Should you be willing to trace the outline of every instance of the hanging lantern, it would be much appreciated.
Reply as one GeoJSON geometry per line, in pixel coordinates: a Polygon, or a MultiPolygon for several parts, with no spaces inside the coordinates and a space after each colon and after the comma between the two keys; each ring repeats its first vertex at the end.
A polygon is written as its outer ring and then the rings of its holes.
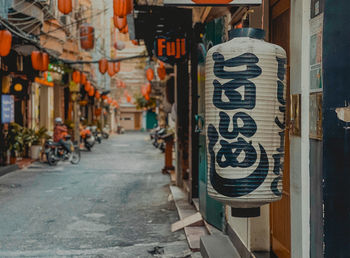
{"type": "Polygon", "coordinates": [[[93,97],[95,93],[95,91],[94,87],[91,86],[88,92],[88,95],[91,97],[93,97]]]}
{"type": "Polygon", "coordinates": [[[80,26],[80,40],[81,48],[82,48],[86,50],[90,50],[94,48],[94,27],[86,23],[85,23],[80,26]]]}
{"type": "Polygon", "coordinates": [[[150,99],[150,97],[148,93],[144,96],[145,100],[149,101],[150,99]]]}
{"type": "Polygon", "coordinates": [[[149,82],[153,80],[154,78],[154,72],[152,68],[148,68],[146,72],[146,77],[149,82]]]}
{"type": "Polygon", "coordinates": [[[166,76],[166,69],[163,62],[160,62],[158,69],[157,67],[157,72],[160,79],[160,80],[164,80],[166,76]]]}
{"type": "Polygon", "coordinates": [[[41,70],[42,68],[42,56],[40,51],[32,51],[31,56],[32,66],[34,70],[41,70]]]}
{"type": "Polygon", "coordinates": [[[150,94],[152,90],[151,83],[147,83],[146,86],[146,90],[148,94],[150,94]]]}
{"type": "Polygon", "coordinates": [[[114,15],[117,16],[121,17],[125,17],[132,12],[133,8],[133,0],[114,0],[113,3],[114,15]]]}
{"type": "Polygon", "coordinates": [[[72,0],[58,0],[58,9],[61,13],[65,14],[65,15],[70,13],[72,10],[72,0]]]}
{"type": "Polygon", "coordinates": [[[108,65],[108,73],[110,77],[112,77],[116,74],[115,69],[115,63],[113,62],[109,62],[108,65]]]}
{"type": "Polygon", "coordinates": [[[87,81],[84,87],[84,90],[87,92],[89,92],[91,88],[92,87],[90,82],[88,81],[87,81]]]}
{"type": "Polygon", "coordinates": [[[73,72],[72,77],[73,81],[78,84],[79,83],[81,82],[81,75],[80,71],[77,70],[73,72]]]}
{"type": "Polygon", "coordinates": [[[83,85],[85,85],[87,81],[87,78],[85,74],[83,73],[81,73],[81,75],[80,79],[81,79],[80,83],[83,85]]]}
{"type": "Polygon", "coordinates": [[[110,104],[114,101],[110,98],[108,98],[107,101],[108,104],[110,104]]]}
{"type": "Polygon", "coordinates": [[[119,31],[120,31],[126,27],[127,25],[127,20],[126,16],[122,17],[115,16],[113,17],[114,25],[119,31]]]}
{"type": "Polygon", "coordinates": [[[48,70],[49,62],[49,55],[46,53],[41,53],[42,63],[41,71],[46,71],[48,70]]]}
{"type": "Polygon", "coordinates": [[[130,95],[129,94],[126,98],[128,103],[132,103],[131,102],[132,99],[130,95]]]}
{"type": "Polygon", "coordinates": [[[12,34],[7,30],[0,30],[0,56],[5,57],[3,56],[7,56],[10,53],[12,41],[12,34]]]}
{"type": "Polygon", "coordinates": [[[258,29],[245,28],[230,31],[230,41],[213,47],[209,50],[206,59],[206,82],[205,86],[206,120],[208,175],[207,189],[210,196],[215,199],[233,207],[232,211],[233,217],[238,210],[233,208],[248,208],[247,212],[251,212],[250,216],[257,216],[259,212],[259,207],[267,203],[280,200],[282,196],[282,182],[284,155],[284,142],[286,99],[286,66],[287,62],[286,53],[281,47],[264,41],[265,31],[258,29]]]}
{"type": "Polygon", "coordinates": [[[108,62],[106,58],[102,58],[99,62],[99,69],[100,73],[105,74],[107,72],[108,68],[108,62]]]}
{"type": "Polygon", "coordinates": [[[104,100],[108,99],[108,96],[106,95],[102,95],[101,99],[102,98],[104,100]]]}
{"type": "Polygon", "coordinates": [[[95,95],[95,97],[98,101],[101,97],[100,92],[96,90],[95,95]]]}

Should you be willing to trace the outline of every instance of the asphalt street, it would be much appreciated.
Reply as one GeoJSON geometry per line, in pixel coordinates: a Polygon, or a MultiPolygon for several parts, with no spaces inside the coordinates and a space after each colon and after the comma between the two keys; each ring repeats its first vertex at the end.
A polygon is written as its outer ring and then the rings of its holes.
{"type": "Polygon", "coordinates": [[[163,165],[163,155],[147,141],[148,133],[125,133],[127,134],[114,136],[93,148],[91,152],[82,151],[81,164],[60,163],[55,168],[43,163],[34,163],[27,168],[0,177],[0,257],[201,257],[197,254],[191,254],[183,231],[170,233],[170,224],[178,220],[176,208],[169,195],[169,177],[160,172],[163,165]]]}

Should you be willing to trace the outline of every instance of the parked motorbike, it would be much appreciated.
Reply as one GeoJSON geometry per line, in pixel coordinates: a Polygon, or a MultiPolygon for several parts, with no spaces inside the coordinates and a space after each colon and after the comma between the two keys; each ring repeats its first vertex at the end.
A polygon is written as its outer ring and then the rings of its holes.
{"type": "Polygon", "coordinates": [[[90,129],[92,134],[95,138],[98,143],[101,144],[102,140],[102,135],[100,131],[97,127],[98,126],[91,126],[90,129]]]}
{"type": "Polygon", "coordinates": [[[65,139],[67,146],[69,146],[70,150],[70,152],[63,146],[59,143],[55,142],[51,140],[47,140],[45,143],[45,152],[47,159],[48,162],[50,166],[55,166],[60,161],[69,161],[73,164],[77,164],[79,163],[81,158],[80,151],[78,144],[71,141],[71,136],[66,134],[65,139]]]}
{"type": "Polygon", "coordinates": [[[88,151],[92,151],[91,150],[95,143],[95,138],[91,132],[90,128],[89,127],[85,127],[87,128],[83,129],[80,131],[81,141],[84,145],[84,146],[88,151]]]}
{"type": "Polygon", "coordinates": [[[105,127],[103,128],[101,134],[102,132],[102,136],[104,139],[108,139],[109,137],[109,131],[108,127],[105,127]]]}
{"type": "Polygon", "coordinates": [[[159,130],[156,130],[152,136],[153,140],[152,141],[153,146],[159,149],[163,152],[165,151],[165,143],[163,139],[162,138],[166,133],[166,129],[164,128],[159,128],[159,130]]]}

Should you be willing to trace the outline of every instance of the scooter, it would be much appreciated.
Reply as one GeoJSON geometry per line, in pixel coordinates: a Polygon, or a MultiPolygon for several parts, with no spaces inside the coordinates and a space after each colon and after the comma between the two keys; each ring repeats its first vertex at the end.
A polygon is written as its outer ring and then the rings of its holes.
{"type": "Polygon", "coordinates": [[[85,147],[88,151],[92,151],[91,150],[95,143],[95,138],[92,134],[89,128],[90,127],[86,127],[86,128],[81,130],[80,133],[81,138],[81,142],[83,142],[85,147]]]}
{"type": "Polygon", "coordinates": [[[90,129],[92,134],[95,138],[98,143],[101,144],[102,140],[102,135],[100,131],[101,130],[98,130],[97,126],[91,126],[90,129]]]}
{"type": "Polygon", "coordinates": [[[109,129],[106,127],[103,128],[101,134],[102,132],[102,136],[104,139],[108,139],[109,137],[109,129]]]}
{"type": "Polygon", "coordinates": [[[55,166],[60,161],[65,161],[69,160],[72,164],[77,164],[79,163],[81,158],[80,151],[78,144],[71,141],[71,136],[66,134],[65,139],[65,141],[68,148],[69,145],[70,151],[70,152],[63,146],[59,143],[55,142],[51,140],[47,140],[45,143],[45,152],[47,160],[50,166],[55,166]]]}
{"type": "Polygon", "coordinates": [[[156,132],[153,137],[153,143],[152,141],[153,146],[159,149],[163,152],[165,151],[165,143],[163,139],[161,137],[166,134],[166,129],[164,128],[162,128],[157,131],[156,132]]]}

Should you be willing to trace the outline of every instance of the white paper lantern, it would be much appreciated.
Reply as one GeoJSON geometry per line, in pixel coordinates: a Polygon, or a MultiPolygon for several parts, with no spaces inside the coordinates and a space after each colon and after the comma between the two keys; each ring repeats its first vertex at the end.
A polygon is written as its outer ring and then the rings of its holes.
{"type": "Polygon", "coordinates": [[[236,208],[256,208],[270,202],[276,201],[281,199],[284,156],[284,144],[286,97],[286,52],[279,46],[264,41],[264,31],[249,28],[230,31],[230,41],[213,47],[208,51],[206,62],[206,83],[205,87],[206,115],[205,120],[207,136],[208,187],[208,194],[215,199],[236,208]]]}

